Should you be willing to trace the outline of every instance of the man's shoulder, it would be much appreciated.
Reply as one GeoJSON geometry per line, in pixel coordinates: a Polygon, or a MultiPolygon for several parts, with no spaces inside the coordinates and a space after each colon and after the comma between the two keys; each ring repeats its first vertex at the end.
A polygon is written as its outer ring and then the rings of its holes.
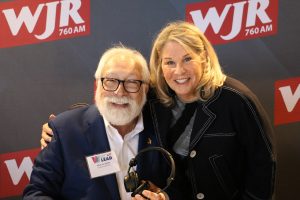
{"type": "Polygon", "coordinates": [[[100,117],[100,114],[96,106],[94,105],[87,105],[89,106],[84,106],[69,110],[68,110],[57,115],[57,116],[52,122],[55,127],[59,127],[78,126],[83,126],[88,125],[92,123],[94,123],[95,120],[100,117]]]}

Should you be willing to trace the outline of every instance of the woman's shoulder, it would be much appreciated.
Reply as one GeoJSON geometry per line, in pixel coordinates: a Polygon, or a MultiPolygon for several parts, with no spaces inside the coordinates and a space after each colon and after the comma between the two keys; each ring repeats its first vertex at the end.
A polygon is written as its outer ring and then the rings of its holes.
{"type": "Polygon", "coordinates": [[[240,104],[244,104],[250,101],[251,102],[259,102],[258,98],[256,96],[245,84],[238,80],[231,77],[227,77],[224,83],[220,88],[216,90],[214,95],[205,103],[206,105],[217,104],[236,105],[240,104]]]}
{"type": "Polygon", "coordinates": [[[257,98],[257,97],[251,89],[246,85],[240,81],[236,79],[231,77],[227,77],[226,80],[221,88],[222,92],[222,94],[232,98],[240,98],[245,99],[256,100],[257,98]]]}
{"type": "Polygon", "coordinates": [[[226,105],[237,109],[241,107],[258,107],[263,108],[259,99],[256,95],[250,88],[240,81],[231,77],[227,77],[225,82],[223,86],[217,90],[215,95],[213,96],[211,101],[215,100],[219,104],[226,105]]]}

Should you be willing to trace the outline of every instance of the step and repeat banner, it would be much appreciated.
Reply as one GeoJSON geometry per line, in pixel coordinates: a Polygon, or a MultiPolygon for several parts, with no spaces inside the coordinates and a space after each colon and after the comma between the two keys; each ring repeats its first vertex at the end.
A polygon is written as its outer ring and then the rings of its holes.
{"type": "Polygon", "coordinates": [[[0,155],[0,199],[21,199],[21,194],[30,177],[34,160],[40,149],[41,128],[51,113],[56,114],[65,110],[71,105],[78,102],[93,103],[94,80],[93,76],[102,53],[112,45],[121,43],[139,50],[149,59],[152,40],[157,32],[170,21],[181,20],[192,22],[203,31],[215,47],[225,73],[242,81],[256,93],[270,116],[276,132],[276,148],[278,155],[276,200],[293,200],[299,198],[300,166],[300,42],[300,12],[300,1],[296,0],[185,0],[151,0],[59,0],[0,0],[0,155]]]}

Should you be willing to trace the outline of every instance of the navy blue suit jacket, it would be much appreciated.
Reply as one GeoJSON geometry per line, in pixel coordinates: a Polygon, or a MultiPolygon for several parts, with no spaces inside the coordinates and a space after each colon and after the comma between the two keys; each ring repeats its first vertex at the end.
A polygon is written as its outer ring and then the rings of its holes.
{"type": "MultiPolygon", "coordinates": [[[[24,199],[96,199],[115,200],[120,199],[115,173],[108,175],[91,179],[86,161],[86,156],[100,153],[110,151],[110,148],[104,125],[103,119],[95,105],[67,111],[57,116],[55,120],[48,123],[53,130],[54,136],[52,141],[46,148],[40,152],[35,161],[29,184],[25,189],[23,195],[24,199]]],[[[150,151],[140,156],[138,160],[137,169],[140,179],[150,180],[159,186],[164,187],[169,168],[165,159],[160,152],[150,151]]],[[[152,146],[159,146],[148,115],[148,111],[144,111],[143,117],[144,121],[144,130],[139,135],[139,150],[152,146]]]]}

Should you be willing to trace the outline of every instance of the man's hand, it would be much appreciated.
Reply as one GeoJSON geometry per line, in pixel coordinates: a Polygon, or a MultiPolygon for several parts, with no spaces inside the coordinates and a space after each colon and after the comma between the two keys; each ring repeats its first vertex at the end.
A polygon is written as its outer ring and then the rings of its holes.
{"type": "MultiPolygon", "coordinates": [[[[52,130],[48,125],[48,123],[45,123],[44,125],[43,123],[42,130],[40,143],[41,145],[41,149],[45,148],[50,141],[51,143],[51,141],[53,134],[52,130]]],[[[53,114],[52,113],[49,117],[49,120],[51,120],[55,118],[56,116],[53,114]]]]}

